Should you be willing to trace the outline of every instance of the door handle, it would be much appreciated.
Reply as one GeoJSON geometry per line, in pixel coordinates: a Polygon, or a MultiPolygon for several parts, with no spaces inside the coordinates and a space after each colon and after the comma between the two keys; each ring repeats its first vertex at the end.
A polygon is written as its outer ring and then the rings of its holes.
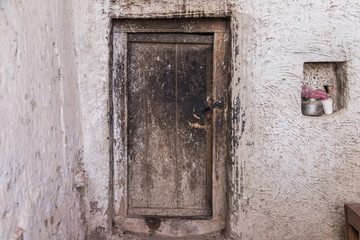
{"type": "Polygon", "coordinates": [[[215,108],[222,109],[224,108],[224,100],[223,98],[215,102],[209,106],[202,109],[203,112],[205,112],[215,109],[215,108]]]}

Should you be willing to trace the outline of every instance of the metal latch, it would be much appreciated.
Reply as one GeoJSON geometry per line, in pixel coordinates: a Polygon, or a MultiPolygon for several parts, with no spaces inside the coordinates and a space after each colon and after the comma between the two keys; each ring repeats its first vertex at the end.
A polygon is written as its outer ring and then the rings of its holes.
{"type": "Polygon", "coordinates": [[[224,100],[223,98],[215,102],[209,106],[205,108],[202,109],[202,111],[207,112],[207,111],[215,109],[215,108],[222,109],[224,108],[224,100]]]}

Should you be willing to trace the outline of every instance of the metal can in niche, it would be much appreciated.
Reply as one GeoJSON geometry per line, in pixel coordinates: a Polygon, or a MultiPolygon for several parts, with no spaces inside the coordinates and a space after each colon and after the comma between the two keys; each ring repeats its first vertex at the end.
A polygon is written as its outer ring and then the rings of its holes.
{"type": "Polygon", "coordinates": [[[321,101],[313,98],[312,98],[302,101],[302,114],[308,116],[322,116],[323,112],[323,106],[321,101]]]}

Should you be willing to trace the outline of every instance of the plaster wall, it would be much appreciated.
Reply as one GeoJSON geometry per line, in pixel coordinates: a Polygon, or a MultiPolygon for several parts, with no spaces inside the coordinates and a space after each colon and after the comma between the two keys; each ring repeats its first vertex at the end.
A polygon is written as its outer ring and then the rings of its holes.
{"type": "Polygon", "coordinates": [[[110,19],[108,15],[109,3],[103,0],[90,2],[82,0],[75,0],[73,3],[74,13],[76,17],[75,25],[76,33],[75,39],[78,65],[78,74],[80,92],[82,128],[84,135],[84,141],[83,164],[85,172],[86,185],[84,194],[85,208],[88,230],[87,232],[89,239],[105,239],[111,230],[112,221],[109,206],[110,189],[109,187],[110,177],[109,114],[109,63],[110,19]]]}
{"type": "Polygon", "coordinates": [[[25,1],[14,1],[0,0],[0,153],[0,239],[84,239],[85,231],[81,212],[80,193],[74,188],[74,171],[78,168],[82,154],[82,133],[80,124],[79,95],[77,85],[76,64],[73,40],[74,35],[72,7],[69,1],[47,1],[43,0],[25,1]]]}
{"type": "Polygon", "coordinates": [[[103,1],[90,2],[83,0],[75,0],[74,5],[76,17],[76,41],[78,57],[84,140],[84,165],[87,180],[85,199],[89,236],[103,238],[112,231],[112,211],[111,176],[109,118],[109,100],[110,18],[154,18],[231,16],[232,44],[232,69],[231,90],[232,100],[231,157],[229,177],[229,220],[227,230],[234,239],[344,239],[343,203],[348,202],[359,202],[360,185],[359,138],[360,105],[356,102],[360,93],[359,74],[360,59],[359,52],[360,36],[356,31],[360,26],[360,3],[340,0],[263,1],[234,0],[230,1],[129,1],[103,1]],[[348,85],[345,108],[335,114],[318,118],[302,116],[300,94],[303,81],[303,62],[332,62],[345,62],[348,85]]]}
{"type": "Polygon", "coordinates": [[[344,202],[359,202],[359,144],[358,140],[359,106],[357,102],[360,88],[357,80],[359,76],[359,36],[355,31],[359,21],[357,13],[360,8],[358,3],[343,1],[299,1],[295,3],[271,1],[265,4],[260,1],[253,1],[245,5],[236,2],[232,9],[235,26],[247,25],[234,39],[233,112],[234,143],[233,198],[230,226],[235,235],[244,239],[344,239],[344,229],[343,206],[344,202]],[[306,117],[301,114],[300,92],[303,81],[303,62],[330,62],[332,61],[346,62],[348,88],[346,108],[332,115],[318,118],[306,117]],[[244,11],[248,12],[250,16],[242,18],[244,11]]]}

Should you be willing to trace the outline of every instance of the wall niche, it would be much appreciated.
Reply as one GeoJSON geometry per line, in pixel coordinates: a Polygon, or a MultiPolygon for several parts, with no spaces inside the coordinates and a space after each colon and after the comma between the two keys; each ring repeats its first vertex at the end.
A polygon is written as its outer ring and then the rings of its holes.
{"type": "Polygon", "coordinates": [[[327,94],[332,100],[332,112],[336,112],[346,107],[347,88],[346,62],[305,62],[303,70],[304,77],[303,81],[302,98],[302,111],[303,115],[314,116],[321,116],[323,112],[321,111],[325,111],[325,103],[321,104],[321,101],[310,99],[304,98],[304,88],[316,90],[320,91],[327,94]],[[319,111],[316,113],[310,111],[315,109],[315,105],[322,108],[323,107],[318,105],[324,105],[324,109],[319,111]]]}

